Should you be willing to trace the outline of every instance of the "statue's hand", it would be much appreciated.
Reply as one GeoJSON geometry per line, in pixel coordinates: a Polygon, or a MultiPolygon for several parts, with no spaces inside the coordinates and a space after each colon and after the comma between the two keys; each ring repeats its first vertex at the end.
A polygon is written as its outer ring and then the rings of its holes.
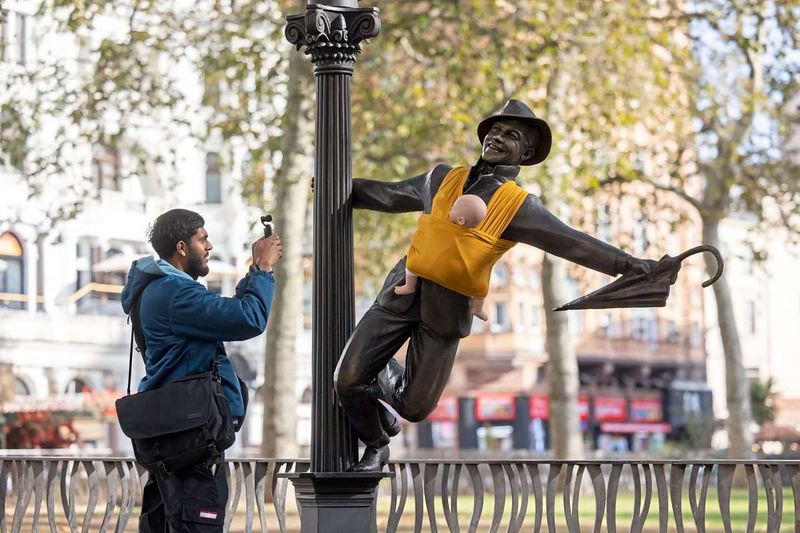
{"type": "Polygon", "coordinates": [[[632,273],[649,275],[657,261],[648,259],[642,259],[631,256],[628,256],[626,260],[624,274],[632,273]]]}

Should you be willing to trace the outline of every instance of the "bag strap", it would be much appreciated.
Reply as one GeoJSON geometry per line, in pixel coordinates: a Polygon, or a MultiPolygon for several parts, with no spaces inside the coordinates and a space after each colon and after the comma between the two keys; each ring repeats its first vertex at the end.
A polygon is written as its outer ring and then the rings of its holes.
{"type": "Polygon", "coordinates": [[[132,360],[133,348],[134,338],[133,327],[131,330],[130,352],[129,357],[129,364],[127,384],[127,395],[130,396],[131,377],[132,371],[132,360]]]}
{"type": "Polygon", "coordinates": [[[131,326],[131,336],[129,356],[129,364],[127,386],[127,395],[131,394],[130,390],[132,373],[132,363],[134,340],[136,341],[137,349],[144,359],[146,351],[146,342],[142,331],[139,317],[142,293],[140,293],[134,301],[129,314],[127,321],[131,326]]]}

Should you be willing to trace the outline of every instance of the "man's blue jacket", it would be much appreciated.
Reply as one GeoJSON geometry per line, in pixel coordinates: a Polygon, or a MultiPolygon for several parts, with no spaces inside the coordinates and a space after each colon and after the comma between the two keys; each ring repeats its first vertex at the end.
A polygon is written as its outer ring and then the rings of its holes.
{"type": "MultiPolygon", "coordinates": [[[[138,388],[140,392],[158,388],[177,379],[210,370],[216,352],[225,353],[223,341],[239,341],[258,336],[266,327],[274,292],[275,281],[272,273],[255,270],[238,282],[234,297],[228,298],[219,296],[164,260],[146,257],[133,262],[122,295],[122,308],[128,315],[136,299],[141,294],[140,319],[146,342],[145,366],[146,374],[138,388]]],[[[223,386],[233,417],[244,417],[243,397],[236,375],[228,358],[222,355],[220,369],[223,386]]]]}

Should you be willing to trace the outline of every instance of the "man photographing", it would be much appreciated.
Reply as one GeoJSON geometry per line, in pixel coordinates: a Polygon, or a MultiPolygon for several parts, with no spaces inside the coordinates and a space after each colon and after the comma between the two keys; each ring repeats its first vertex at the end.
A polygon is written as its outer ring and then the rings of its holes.
{"type": "MultiPolygon", "coordinates": [[[[233,297],[227,299],[207,289],[196,280],[209,274],[208,257],[213,247],[200,214],[182,209],[175,209],[158,216],[149,232],[149,241],[160,258],[146,257],[133,262],[122,295],[123,310],[129,315],[138,302],[138,316],[146,347],[144,355],[145,375],[138,387],[139,392],[154,390],[181,378],[208,371],[217,355],[221,355],[219,374],[235,427],[239,428],[246,412],[247,392],[226,356],[223,341],[239,341],[258,336],[265,330],[274,293],[275,281],[272,268],[282,255],[281,240],[275,235],[258,239],[252,246],[253,268],[238,283],[233,297]]],[[[144,533],[169,531],[222,531],[228,491],[225,469],[220,466],[224,457],[222,453],[204,463],[165,474],[152,474],[144,489],[139,531],[144,533]]]]}

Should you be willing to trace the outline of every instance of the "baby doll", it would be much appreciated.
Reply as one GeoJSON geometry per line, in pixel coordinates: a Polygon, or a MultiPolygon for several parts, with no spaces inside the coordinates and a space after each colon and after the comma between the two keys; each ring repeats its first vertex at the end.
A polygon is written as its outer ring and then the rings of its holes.
{"type": "MultiPolygon", "coordinates": [[[[450,211],[449,216],[450,221],[461,226],[469,228],[474,228],[480,224],[487,215],[487,205],[478,195],[466,194],[459,197],[454,203],[450,211]]],[[[418,278],[419,277],[415,274],[406,268],[405,284],[395,287],[394,292],[399,295],[406,295],[415,293],[418,278]]],[[[472,311],[473,315],[485,321],[489,318],[483,309],[484,299],[480,298],[473,298],[472,311]]]]}

